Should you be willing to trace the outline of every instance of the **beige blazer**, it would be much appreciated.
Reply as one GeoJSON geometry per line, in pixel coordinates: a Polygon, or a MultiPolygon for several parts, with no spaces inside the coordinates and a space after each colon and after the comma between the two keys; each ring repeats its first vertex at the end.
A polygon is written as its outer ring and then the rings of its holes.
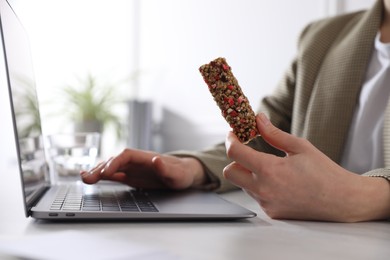
{"type": "MultiPolygon", "coordinates": [[[[274,124],[283,130],[307,139],[320,150],[339,164],[347,137],[348,131],[359,96],[367,67],[374,44],[374,40],[382,20],[383,5],[381,0],[378,0],[370,10],[343,15],[314,22],[306,27],[299,38],[298,51],[294,60],[272,95],[263,99],[260,106],[260,110],[266,113],[274,124]]],[[[209,174],[212,183],[209,188],[217,188],[220,192],[233,188],[231,184],[224,180],[222,176],[222,170],[230,161],[226,158],[225,147],[222,143],[208,150],[196,152],[180,152],[175,154],[181,156],[194,156],[200,160],[209,174]]],[[[386,169],[376,169],[364,174],[372,176],[381,176],[390,178],[390,105],[386,112],[384,135],[384,149],[386,169]]],[[[281,153],[271,148],[258,138],[250,145],[258,150],[279,154],[281,153]]]]}

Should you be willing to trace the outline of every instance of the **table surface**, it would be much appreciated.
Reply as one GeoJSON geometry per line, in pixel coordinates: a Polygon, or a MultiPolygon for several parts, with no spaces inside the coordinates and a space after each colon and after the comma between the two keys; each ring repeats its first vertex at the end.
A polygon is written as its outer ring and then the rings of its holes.
{"type": "MultiPolygon", "coordinates": [[[[237,203],[257,213],[258,217],[236,221],[165,221],[144,222],[140,221],[126,222],[62,223],[49,223],[24,217],[20,185],[14,162],[0,164],[2,170],[8,167],[7,182],[0,182],[0,239],[27,239],[39,235],[50,237],[61,232],[71,231],[97,238],[107,239],[130,245],[135,243],[147,246],[152,249],[158,249],[175,259],[313,259],[390,259],[390,222],[372,222],[348,224],[316,222],[273,220],[266,216],[257,203],[242,191],[231,192],[221,195],[226,199],[237,203]]],[[[88,256],[88,251],[92,248],[87,248],[79,257],[88,256]]],[[[105,247],[104,242],[97,244],[98,248],[105,247]]],[[[128,250],[124,246],[121,250],[128,250]]]]}

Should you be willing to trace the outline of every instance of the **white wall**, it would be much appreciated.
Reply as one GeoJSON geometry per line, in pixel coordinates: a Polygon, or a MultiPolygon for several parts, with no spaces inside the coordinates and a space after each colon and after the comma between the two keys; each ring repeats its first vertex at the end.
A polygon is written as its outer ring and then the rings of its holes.
{"type": "MultiPolygon", "coordinates": [[[[138,66],[141,72],[138,84],[128,81],[118,85],[119,90],[124,98],[136,97],[155,102],[155,119],[163,136],[162,143],[154,149],[162,151],[172,150],[180,148],[199,149],[224,139],[228,127],[222,117],[198,71],[199,66],[219,56],[226,57],[253,107],[257,108],[260,98],[272,91],[294,55],[297,37],[303,27],[310,21],[334,14],[370,5],[373,1],[333,0],[314,1],[310,0],[148,0],[73,0],[63,1],[41,0],[13,0],[30,35],[40,97],[42,101],[44,128],[47,133],[64,130],[68,126],[60,112],[51,117],[60,98],[56,93],[58,88],[74,80],[75,75],[83,75],[88,71],[107,79],[117,82],[129,76],[138,66]]],[[[126,143],[116,143],[111,137],[107,137],[105,146],[108,153],[120,151],[126,143]]],[[[123,105],[118,111],[126,121],[126,111],[123,105]]]]}
{"type": "Polygon", "coordinates": [[[308,22],[324,16],[321,2],[308,0],[279,0],[275,1],[261,0],[195,0],[191,1],[173,0],[150,0],[141,2],[141,68],[151,76],[141,84],[141,89],[167,111],[162,119],[163,143],[162,150],[171,150],[184,146],[190,149],[197,149],[223,140],[229,128],[220,113],[198,71],[199,66],[221,56],[226,58],[254,108],[257,108],[260,98],[272,91],[295,53],[296,42],[298,34],[308,22]]]}
{"type": "Polygon", "coordinates": [[[343,0],[342,11],[345,12],[353,11],[357,10],[364,9],[372,5],[377,0],[343,0]]]}

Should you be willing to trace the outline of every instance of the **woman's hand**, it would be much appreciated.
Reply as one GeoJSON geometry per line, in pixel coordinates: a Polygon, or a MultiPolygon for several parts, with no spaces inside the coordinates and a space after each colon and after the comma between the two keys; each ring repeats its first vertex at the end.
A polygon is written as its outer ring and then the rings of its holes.
{"type": "Polygon", "coordinates": [[[284,158],[256,151],[241,143],[233,133],[229,133],[226,143],[227,155],[235,161],[224,169],[224,176],[234,184],[241,187],[256,200],[268,215],[273,218],[286,219],[295,219],[318,220],[349,222],[390,218],[390,185],[385,179],[361,176],[348,171],[336,164],[306,140],[288,134],[273,126],[264,114],[259,114],[256,119],[258,130],[267,143],[287,153],[284,158]]]}
{"type": "Polygon", "coordinates": [[[101,180],[108,180],[120,182],[136,188],[156,189],[157,188],[168,188],[178,190],[198,186],[206,182],[206,177],[199,161],[193,158],[182,158],[166,155],[161,155],[157,153],[139,150],[126,149],[118,155],[106,161],[99,164],[94,168],[88,172],[81,172],[81,176],[83,181],[88,184],[93,184],[101,180]]]}

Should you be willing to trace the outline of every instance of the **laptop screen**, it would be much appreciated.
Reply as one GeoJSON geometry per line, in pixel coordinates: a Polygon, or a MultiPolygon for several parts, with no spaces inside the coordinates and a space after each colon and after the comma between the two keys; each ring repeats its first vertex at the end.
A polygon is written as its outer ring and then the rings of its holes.
{"type": "Polygon", "coordinates": [[[7,78],[13,115],[15,133],[19,164],[26,206],[26,215],[28,215],[28,211],[32,204],[39,194],[49,183],[49,172],[45,157],[38,102],[29,43],[27,34],[13,10],[6,0],[0,0],[0,25],[2,45],[2,55],[4,58],[4,68],[0,73],[2,78],[7,78]]]}

